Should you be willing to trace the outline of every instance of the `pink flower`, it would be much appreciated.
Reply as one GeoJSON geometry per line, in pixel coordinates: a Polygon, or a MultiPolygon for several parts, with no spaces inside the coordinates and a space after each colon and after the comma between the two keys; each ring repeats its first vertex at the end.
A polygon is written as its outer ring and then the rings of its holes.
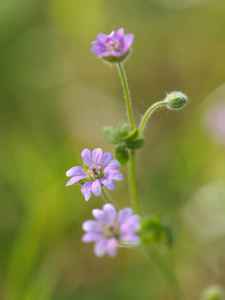
{"type": "Polygon", "coordinates": [[[140,218],[138,215],[134,215],[132,209],[128,207],[121,210],[117,213],[113,205],[109,204],[105,204],[103,207],[103,210],[97,209],[92,210],[92,213],[96,220],[89,220],[84,222],[82,226],[84,231],[86,232],[81,240],[86,243],[95,242],[94,251],[96,255],[100,257],[107,253],[108,255],[114,257],[117,253],[117,247],[120,242],[124,243],[128,243],[133,245],[137,245],[140,241],[140,240],[136,233],[140,228],[140,218]]]}
{"type": "Polygon", "coordinates": [[[133,42],[134,36],[133,34],[124,35],[124,29],[120,28],[117,32],[113,31],[108,36],[100,32],[97,36],[97,41],[93,41],[92,44],[93,44],[92,51],[94,53],[100,58],[105,58],[110,61],[114,61],[112,60],[115,59],[115,61],[119,61],[121,57],[125,57],[128,53],[133,42]]]}
{"type": "Polygon", "coordinates": [[[85,148],[81,154],[84,164],[88,167],[87,172],[84,168],[77,166],[73,167],[66,172],[66,177],[73,177],[65,184],[68,186],[80,181],[81,180],[86,182],[82,186],[81,191],[86,201],[90,199],[92,192],[95,196],[99,196],[101,193],[101,187],[102,185],[111,190],[114,190],[116,187],[114,181],[119,181],[123,180],[122,174],[116,168],[121,166],[117,160],[113,159],[113,155],[110,152],[102,153],[102,149],[99,148],[95,149],[91,152],[89,149],[85,148]]]}

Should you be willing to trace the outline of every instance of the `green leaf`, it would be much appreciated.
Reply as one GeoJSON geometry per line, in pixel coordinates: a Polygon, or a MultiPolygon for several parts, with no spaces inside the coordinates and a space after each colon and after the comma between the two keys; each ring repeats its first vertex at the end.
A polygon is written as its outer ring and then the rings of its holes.
{"type": "Polygon", "coordinates": [[[116,132],[118,136],[119,135],[123,140],[123,136],[124,137],[128,134],[129,130],[128,132],[127,128],[129,125],[127,122],[123,121],[121,121],[117,126],[116,132]]]}
{"type": "Polygon", "coordinates": [[[126,143],[126,147],[132,150],[138,149],[142,147],[143,147],[145,140],[142,136],[141,138],[139,138],[129,141],[123,141],[126,143]]]}
{"type": "Polygon", "coordinates": [[[108,142],[112,144],[118,144],[120,142],[120,138],[121,137],[117,136],[115,129],[111,126],[106,126],[108,127],[104,127],[103,129],[105,137],[108,142]]]}
{"type": "Polygon", "coordinates": [[[115,152],[115,156],[117,160],[118,160],[122,167],[126,165],[129,160],[129,154],[124,144],[120,144],[116,147],[115,152]]]}
{"type": "Polygon", "coordinates": [[[140,233],[141,239],[143,244],[148,245],[154,244],[159,242],[164,241],[170,246],[174,243],[174,232],[170,223],[166,220],[164,220],[157,216],[153,216],[149,217],[146,217],[141,220],[141,229],[140,233]]]}
{"type": "Polygon", "coordinates": [[[123,121],[118,124],[116,129],[115,129],[111,126],[107,126],[103,128],[104,134],[107,141],[112,144],[118,144],[122,142],[124,137],[128,134],[128,130],[125,128],[127,128],[129,124],[123,121]]]}
{"type": "Polygon", "coordinates": [[[133,140],[138,136],[139,132],[137,128],[135,128],[134,130],[133,128],[133,132],[132,130],[128,135],[123,138],[124,141],[132,141],[133,140]]]}

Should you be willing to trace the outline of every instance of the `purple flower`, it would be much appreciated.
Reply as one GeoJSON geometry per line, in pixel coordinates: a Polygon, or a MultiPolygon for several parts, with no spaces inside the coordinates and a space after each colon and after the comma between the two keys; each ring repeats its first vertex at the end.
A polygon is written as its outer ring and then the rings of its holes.
{"type": "Polygon", "coordinates": [[[82,238],[82,241],[86,243],[95,242],[94,249],[95,254],[100,257],[106,253],[110,256],[115,256],[117,253],[117,247],[120,242],[125,243],[136,245],[140,242],[140,240],[136,233],[140,228],[140,218],[138,215],[134,215],[132,209],[128,207],[121,210],[117,213],[113,205],[109,204],[105,204],[103,207],[103,210],[97,209],[93,209],[92,213],[96,220],[89,220],[84,222],[82,226],[84,231],[87,231],[82,238]]]}
{"type": "Polygon", "coordinates": [[[84,163],[87,167],[87,172],[84,168],[77,166],[73,167],[66,172],[66,176],[73,177],[65,184],[68,186],[74,184],[75,182],[79,182],[84,185],[82,185],[81,191],[87,202],[90,198],[92,192],[95,196],[99,196],[101,193],[101,185],[103,185],[107,188],[111,190],[115,190],[115,185],[114,181],[119,181],[123,180],[123,176],[116,168],[121,166],[117,160],[113,159],[112,160],[113,156],[110,152],[102,153],[102,149],[99,148],[95,149],[92,152],[86,148],[82,151],[81,156],[84,163]]]}
{"type": "Polygon", "coordinates": [[[120,28],[117,32],[113,31],[108,36],[100,32],[97,36],[97,41],[93,41],[92,44],[93,44],[92,51],[95,54],[100,58],[104,58],[109,61],[121,61],[122,59],[126,57],[133,42],[134,36],[133,34],[129,34],[124,36],[124,29],[120,28]]]}

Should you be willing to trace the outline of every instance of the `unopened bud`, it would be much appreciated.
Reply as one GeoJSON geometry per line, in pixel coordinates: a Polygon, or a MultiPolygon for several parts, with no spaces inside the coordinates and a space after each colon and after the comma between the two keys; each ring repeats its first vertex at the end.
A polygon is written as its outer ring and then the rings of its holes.
{"type": "Polygon", "coordinates": [[[182,108],[186,105],[188,101],[188,97],[184,94],[180,92],[175,91],[170,93],[169,93],[164,100],[167,104],[168,109],[177,110],[181,109],[182,108]]]}

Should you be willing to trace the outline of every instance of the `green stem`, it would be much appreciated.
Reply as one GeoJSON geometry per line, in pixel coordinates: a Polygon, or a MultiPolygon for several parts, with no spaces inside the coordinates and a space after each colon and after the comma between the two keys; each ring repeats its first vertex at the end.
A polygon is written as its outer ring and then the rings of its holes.
{"type": "Polygon", "coordinates": [[[131,99],[128,86],[126,75],[123,67],[122,63],[117,63],[117,65],[118,69],[122,84],[125,98],[126,102],[126,105],[129,119],[131,130],[135,129],[134,128],[133,114],[132,111],[131,99]]]}
{"type": "Polygon", "coordinates": [[[102,187],[102,195],[101,193],[102,197],[106,203],[109,203],[113,205],[116,209],[118,212],[118,206],[116,204],[111,198],[108,194],[104,187],[102,187]]]}
{"type": "Polygon", "coordinates": [[[148,120],[150,116],[153,112],[154,110],[160,106],[162,106],[168,104],[164,101],[160,101],[154,104],[150,107],[149,108],[145,113],[141,120],[139,127],[139,136],[141,135],[148,120]]]}
{"type": "MultiPolygon", "coordinates": [[[[137,184],[135,172],[135,150],[131,150],[130,155],[130,171],[129,175],[130,187],[130,195],[134,210],[135,213],[139,214],[141,213],[140,204],[138,199],[137,184]]],[[[122,63],[118,63],[117,65],[121,80],[125,97],[127,110],[131,129],[132,130],[134,129],[134,125],[131,100],[126,76],[122,63]]]]}
{"type": "Polygon", "coordinates": [[[157,267],[165,281],[166,281],[172,292],[176,300],[185,300],[185,298],[174,275],[171,271],[167,264],[165,262],[161,257],[159,253],[158,253],[152,246],[147,248],[148,252],[148,253],[152,259],[156,267],[157,267]]]}
{"type": "Polygon", "coordinates": [[[131,200],[133,204],[134,212],[138,214],[141,214],[141,210],[139,201],[138,197],[137,184],[136,179],[135,156],[135,150],[131,150],[130,155],[130,175],[129,173],[130,179],[129,177],[130,183],[130,192],[131,200]]]}

